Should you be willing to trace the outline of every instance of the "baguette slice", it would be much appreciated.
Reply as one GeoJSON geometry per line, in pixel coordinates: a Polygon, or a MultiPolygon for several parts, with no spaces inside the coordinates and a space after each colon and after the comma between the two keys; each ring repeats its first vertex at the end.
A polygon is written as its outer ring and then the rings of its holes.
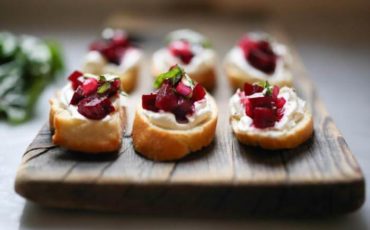
{"type": "Polygon", "coordinates": [[[99,120],[81,119],[73,117],[70,112],[65,109],[60,102],[58,96],[50,100],[51,107],[49,119],[51,131],[54,131],[52,138],[52,141],[55,145],[59,145],[67,149],[84,153],[96,154],[113,152],[119,150],[122,141],[122,137],[126,120],[125,107],[118,106],[116,111],[112,112],[108,119],[99,120]]]}
{"type": "Polygon", "coordinates": [[[209,97],[212,104],[212,114],[209,120],[193,128],[186,130],[171,130],[162,128],[152,124],[148,118],[144,114],[141,106],[137,109],[134,121],[132,135],[134,148],[144,156],[150,159],[160,161],[178,160],[190,153],[201,149],[211,143],[214,138],[217,122],[217,108],[213,98],[209,97]]]}
{"type": "Polygon", "coordinates": [[[313,133],[313,120],[312,116],[310,112],[306,111],[302,119],[298,123],[295,127],[286,132],[275,133],[271,133],[277,131],[262,131],[258,133],[252,132],[241,132],[236,129],[234,124],[234,118],[231,118],[231,123],[233,131],[237,139],[242,143],[248,145],[261,147],[265,149],[273,150],[284,149],[291,149],[295,148],[303,143],[311,137],[313,133]]]}
{"type": "MultiPolygon", "coordinates": [[[[225,63],[224,68],[225,66],[225,71],[228,78],[230,84],[233,89],[238,89],[236,88],[242,89],[245,83],[253,84],[254,83],[259,82],[262,80],[259,78],[257,78],[250,74],[241,70],[232,64],[230,63],[225,63]]],[[[272,85],[276,85],[280,87],[286,86],[291,87],[293,83],[291,74],[287,71],[285,71],[284,75],[288,76],[287,79],[283,80],[277,80],[273,78],[267,79],[272,85]]]]}

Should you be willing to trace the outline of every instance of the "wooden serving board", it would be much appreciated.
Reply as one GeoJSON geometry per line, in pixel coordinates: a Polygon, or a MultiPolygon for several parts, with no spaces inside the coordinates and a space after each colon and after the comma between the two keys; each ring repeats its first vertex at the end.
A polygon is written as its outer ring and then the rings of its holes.
{"type": "MultiPolygon", "coordinates": [[[[191,214],[208,213],[224,215],[228,213],[243,215],[328,215],[353,211],[357,209],[363,204],[365,197],[363,175],[353,155],[326,110],[294,49],[291,47],[294,60],[293,69],[297,91],[311,105],[316,129],[313,138],[297,149],[286,151],[266,151],[241,145],[233,136],[228,121],[228,101],[233,92],[229,87],[220,67],[218,78],[218,88],[213,92],[219,108],[219,119],[215,141],[210,146],[177,162],[155,162],[146,159],[134,151],[130,135],[134,109],[140,101],[140,95],[151,90],[152,79],[149,75],[148,57],[140,79],[140,86],[130,97],[128,125],[121,149],[117,155],[90,156],[66,151],[52,144],[48,125],[44,126],[25,152],[17,174],[15,190],[24,197],[39,204],[56,207],[131,212],[191,214]]],[[[148,54],[160,46],[160,40],[153,37],[144,42],[143,48],[148,44],[148,54]]],[[[289,44],[281,33],[269,30],[281,41],[289,44]]],[[[223,52],[234,43],[235,38],[227,44],[223,44],[223,52]]]]}

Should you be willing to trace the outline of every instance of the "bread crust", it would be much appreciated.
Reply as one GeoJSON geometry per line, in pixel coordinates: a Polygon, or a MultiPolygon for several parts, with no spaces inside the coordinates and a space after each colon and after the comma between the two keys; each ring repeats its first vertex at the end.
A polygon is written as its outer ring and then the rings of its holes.
{"type": "Polygon", "coordinates": [[[112,113],[110,119],[96,121],[88,119],[77,119],[71,116],[71,114],[60,105],[58,99],[54,98],[49,101],[51,106],[49,119],[50,127],[53,132],[52,141],[54,144],[73,151],[77,151],[82,153],[97,154],[109,153],[119,150],[121,143],[126,120],[126,113],[124,107],[119,107],[118,111],[112,113]]]}
{"type": "MultiPolygon", "coordinates": [[[[237,89],[238,88],[243,89],[244,85],[244,83],[248,83],[251,84],[262,81],[261,80],[261,79],[255,77],[246,72],[242,71],[235,67],[229,64],[225,64],[224,68],[229,81],[230,85],[233,89],[237,89]]],[[[269,84],[276,85],[280,87],[287,86],[291,88],[293,84],[292,79],[291,77],[290,80],[278,80],[280,81],[274,80],[269,80],[269,84]]],[[[291,73],[286,73],[289,74],[291,73]]]]}
{"type": "MultiPolygon", "coordinates": [[[[258,146],[262,148],[271,150],[288,149],[292,149],[297,147],[306,141],[312,136],[314,128],[313,127],[313,120],[312,115],[308,112],[306,112],[303,118],[298,123],[296,126],[287,132],[280,135],[271,135],[270,131],[262,132],[258,133],[248,132],[241,132],[236,130],[232,127],[235,135],[239,142],[248,145],[254,146],[258,146]]],[[[232,123],[232,117],[231,120],[232,123]]]]}
{"type": "MultiPolygon", "coordinates": [[[[212,91],[215,87],[217,82],[216,81],[216,72],[214,68],[208,68],[201,71],[198,73],[193,73],[191,74],[187,73],[192,79],[199,83],[208,91],[212,91]]],[[[158,71],[153,65],[152,70],[152,74],[154,78],[155,78],[163,72],[158,71]]]]}
{"type": "Polygon", "coordinates": [[[199,150],[211,143],[214,138],[217,124],[217,110],[216,105],[213,99],[211,99],[213,111],[210,119],[204,123],[191,129],[185,130],[171,130],[162,128],[152,124],[148,118],[143,113],[141,106],[137,109],[133,125],[133,131],[132,133],[133,143],[135,150],[147,158],[158,161],[164,161],[177,160],[192,152],[199,150]]]}
{"type": "Polygon", "coordinates": [[[134,66],[126,71],[125,73],[119,75],[121,83],[121,89],[127,93],[131,93],[136,87],[138,81],[139,73],[139,68],[138,66],[134,66]]]}

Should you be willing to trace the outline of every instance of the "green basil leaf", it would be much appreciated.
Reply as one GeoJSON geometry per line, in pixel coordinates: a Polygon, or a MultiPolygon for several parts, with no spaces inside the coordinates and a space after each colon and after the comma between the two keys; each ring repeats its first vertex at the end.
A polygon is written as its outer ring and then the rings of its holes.
{"type": "Polygon", "coordinates": [[[97,93],[99,94],[103,94],[110,88],[111,84],[111,83],[107,81],[105,82],[98,88],[97,93]]]}
{"type": "Polygon", "coordinates": [[[180,80],[184,73],[182,69],[177,65],[173,67],[168,71],[168,72],[160,74],[156,79],[154,83],[154,88],[159,88],[166,79],[171,79],[171,83],[174,84],[175,84],[180,80]]]}

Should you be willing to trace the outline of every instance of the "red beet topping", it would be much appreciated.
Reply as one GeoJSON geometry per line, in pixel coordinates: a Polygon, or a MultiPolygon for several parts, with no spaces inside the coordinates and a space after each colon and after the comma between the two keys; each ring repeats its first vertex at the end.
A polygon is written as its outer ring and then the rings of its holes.
{"type": "MultiPolygon", "coordinates": [[[[248,97],[242,97],[240,102],[244,104],[246,114],[253,119],[253,125],[257,128],[265,128],[272,127],[282,118],[283,114],[283,107],[285,103],[285,99],[282,97],[278,98],[279,88],[280,87],[274,86],[271,93],[265,93],[263,96],[247,98],[248,97]]],[[[244,88],[244,92],[245,96],[249,96],[255,93],[261,92],[263,91],[263,87],[256,85],[251,85],[245,82],[244,88]]]]}
{"type": "Polygon", "coordinates": [[[192,101],[197,101],[203,99],[205,97],[206,93],[204,89],[200,84],[196,84],[196,85],[193,90],[192,101]]]}
{"type": "Polygon", "coordinates": [[[142,95],[142,106],[144,109],[156,112],[158,111],[158,109],[155,105],[157,94],[149,94],[147,95],[142,95]]]}
{"type": "Polygon", "coordinates": [[[177,84],[176,89],[176,91],[183,96],[187,97],[191,97],[192,95],[192,91],[193,91],[190,86],[188,86],[181,81],[177,84]]]}
{"type": "Polygon", "coordinates": [[[123,55],[128,47],[130,46],[129,41],[127,34],[122,31],[118,30],[116,30],[113,35],[112,37],[103,40],[99,40],[92,43],[89,48],[91,50],[97,51],[101,53],[108,61],[115,64],[119,64],[123,55]]]}
{"type": "Polygon", "coordinates": [[[189,42],[182,40],[178,40],[170,43],[168,47],[170,51],[172,54],[173,55],[177,57],[185,64],[189,64],[191,61],[194,55],[191,50],[191,45],[189,42]]]}
{"type": "Polygon", "coordinates": [[[96,97],[93,96],[82,99],[78,104],[78,112],[87,118],[95,120],[99,120],[104,118],[107,115],[115,110],[109,98],[105,97],[96,97]]]}
{"type": "Polygon", "coordinates": [[[244,36],[240,41],[239,43],[239,47],[243,50],[246,60],[254,67],[258,69],[267,74],[271,74],[275,71],[276,65],[277,56],[273,51],[269,42],[263,40],[257,41],[252,40],[248,36],[244,36]]]}
{"type": "Polygon", "coordinates": [[[78,71],[75,71],[69,78],[73,87],[74,82],[78,81],[78,85],[71,99],[70,104],[78,106],[78,112],[84,116],[90,119],[99,120],[103,118],[110,113],[114,111],[114,108],[109,98],[112,96],[117,95],[120,89],[120,79],[115,79],[111,81],[108,81],[103,78],[99,80],[89,77],[85,77],[82,75],[74,74],[78,71]]]}
{"type": "Polygon", "coordinates": [[[181,80],[174,85],[171,84],[171,81],[165,80],[162,84],[158,91],[154,93],[142,96],[142,107],[147,110],[155,112],[162,110],[166,112],[170,112],[174,114],[178,122],[184,123],[188,122],[187,115],[190,115],[194,113],[194,102],[198,101],[204,98],[206,94],[205,90],[200,84],[196,84],[190,93],[184,93],[182,90],[178,91],[179,85],[182,84],[181,80]],[[191,93],[193,97],[188,97],[191,93]],[[183,95],[187,94],[187,96],[183,95]]]}
{"type": "Polygon", "coordinates": [[[67,78],[71,81],[72,85],[72,87],[75,91],[79,85],[82,84],[82,80],[79,80],[81,79],[79,78],[83,76],[83,73],[79,71],[75,71],[67,78]]]}
{"type": "Polygon", "coordinates": [[[80,87],[82,88],[83,96],[88,96],[96,92],[98,87],[98,80],[94,78],[87,78],[87,79],[83,81],[81,86],[80,87]]]}

